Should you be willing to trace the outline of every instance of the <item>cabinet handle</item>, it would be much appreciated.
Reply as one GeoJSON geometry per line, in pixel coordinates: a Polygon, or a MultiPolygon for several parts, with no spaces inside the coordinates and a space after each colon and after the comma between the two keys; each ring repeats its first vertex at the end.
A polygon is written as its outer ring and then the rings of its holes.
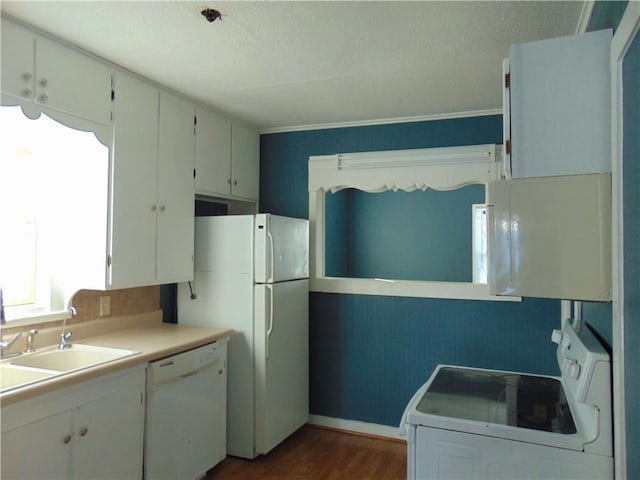
{"type": "Polygon", "coordinates": [[[163,212],[166,210],[166,206],[162,205],[161,207],[160,205],[160,211],[163,212]]]}
{"type": "Polygon", "coordinates": [[[235,179],[233,182],[233,185],[237,185],[238,183],[237,179],[236,181],[235,179]]]}
{"type": "Polygon", "coordinates": [[[25,89],[23,92],[23,96],[27,98],[31,98],[32,94],[32,90],[30,89],[25,89]]]}
{"type": "Polygon", "coordinates": [[[150,207],[151,211],[155,211],[157,210],[157,206],[155,205],[153,205],[150,207]]]}
{"type": "Polygon", "coordinates": [[[70,435],[66,435],[63,439],[63,443],[65,444],[69,444],[72,438],[72,436],[70,435]]]}
{"type": "Polygon", "coordinates": [[[30,72],[27,72],[23,73],[22,77],[24,81],[30,81],[32,77],[32,74],[30,72]]]}
{"type": "Polygon", "coordinates": [[[40,85],[44,87],[46,87],[48,84],[48,80],[46,78],[42,78],[40,81],[40,85]]]}
{"type": "Polygon", "coordinates": [[[39,100],[40,102],[45,103],[48,99],[48,95],[46,94],[42,94],[41,96],[40,94],[39,100]]]}
{"type": "Polygon", "coordinates": [[[88,428],[86,427],[82,427],[80,430],[80,434],[82,437],[86,436],[86,435],[88,432],[88,428]]]}

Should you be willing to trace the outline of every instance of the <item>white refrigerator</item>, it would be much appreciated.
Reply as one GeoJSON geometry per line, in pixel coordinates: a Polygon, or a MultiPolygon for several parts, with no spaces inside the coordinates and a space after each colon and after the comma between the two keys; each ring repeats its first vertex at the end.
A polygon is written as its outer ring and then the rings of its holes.
{"type": "Polygon", "coordinates": [[[308,375],[309,371],[308,336],[308,220],[266,214],[233,216],[197,217],[195,223],[194,282],[178,284],[178,323],[191,325],[229,327],[235,330],[228,347],[228,387],[227,454],[251,459],[268,452],[308,421],[308,375]]]}

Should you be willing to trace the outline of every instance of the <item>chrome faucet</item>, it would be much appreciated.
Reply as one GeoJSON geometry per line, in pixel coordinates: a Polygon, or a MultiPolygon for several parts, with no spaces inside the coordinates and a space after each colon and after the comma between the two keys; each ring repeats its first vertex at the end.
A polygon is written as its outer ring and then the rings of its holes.
{"type": "MultiPolygon", "coordinates": [[[[60,350],[71,348],[71,344],[70,342],[72,335],[71,331],[65,333],[66,323],[67,317],[65,316],[62,327],[62,331],[60,335],[60,342],[58,346],[60,350]]],[[[72,319],[76,314],[76,309],[72,305],[69,309],[70,316],[72,319]]]]}
{"type": "Polygon", "coordinates": [[[6,323],[5,313],[3,299],[3,292],[0,287],[0,355],[5,349],[9,348],[20,338],[22,334],[21,332],[17,332],[10,340],[6,341],[3,338],[3,327],[6,323]]]}

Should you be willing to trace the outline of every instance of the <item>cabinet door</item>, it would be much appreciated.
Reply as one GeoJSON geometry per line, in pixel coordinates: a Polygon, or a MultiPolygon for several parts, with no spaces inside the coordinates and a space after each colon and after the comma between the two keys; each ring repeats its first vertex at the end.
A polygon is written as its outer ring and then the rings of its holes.
{"type": "Polygon", "coordinates": [[[1,25],[1,89],[3,94],[30,101],[33,99],[34,53],[34,36],[31,32],[3,19],[1,25]]]}
{"type": "Polygon", "coordinates": [[[111,81],[112,71],[110,67],[88,56],[45,38],[37,37],[35,49],[36,68],[35,83],[35,101],[40,104],[93,121],[104,124],[111,124],[111,81]]]}
{"type": "Polygon", "coordinates": [[[164,283],[193,280],[194,218],[194,171],[195,165],[194,106],[188,102],[168,93],[160,92],[158,169],[158,191],[157,195],[158,209],[157,238],[157,283],[164,283]]]}
{"type": "Polygon", "coordinates": [[[108,283],[111,288],[122,288],[153,284],[155,280],[156,238],[156,175],[158,144],[158,90],[128,75],[118,74],[115,83],[114,126],[114,142],[112,154],[110,204],[110,264],[108,283]]]}
{"type": "Polygon", "coordinates": [[[144,413],[143,406],[143,387],[141,382],[139,386],[120,389],[109,395],[79,406],[74,413],[75,445],[73,463],[73,479],[102,479],[109,480],[142,478],[143,424],[144,413]]]}
{"type": "Polygon", "coordinates": [[[516,178],[611,172],[610,123],[610,70],[609,65],[611,29],[584,34],[551,39],[512,46],[510,54],[511,92],[512,177],[516,178]]]}
{"type": "Polygon", "coordinates": [[[71,478],[70,463],[70,455],[72,442],[71,425],[71,411],[65,411],[2,433],[1,466],[1,478],[6,479],[56,479],[71,478]]]}
{"type": "Polygon", "coordinates": [[[508,180],[500,180],[490,184],[491,199],[489,231],[491,253],[490,284],[491,294],[593,301],[610,301],[611,295],[611,174],[596,174],[508,180]]]}
{"type": "Polygon", "coordinates": [[[228,196],[230,192],[231,170],[231,120],[205,109],[198,109],[197,114],[196,137],[196,172],[195,185],[196,193],[207,195],[217,195],[228,196]]]}
{"type": "Polygon", "coordinates": [[[258,200],[259,184],[259,133],[242,124],[234,122],[232,126],[232,181],[231,196],[236,197],[258,200]]]}

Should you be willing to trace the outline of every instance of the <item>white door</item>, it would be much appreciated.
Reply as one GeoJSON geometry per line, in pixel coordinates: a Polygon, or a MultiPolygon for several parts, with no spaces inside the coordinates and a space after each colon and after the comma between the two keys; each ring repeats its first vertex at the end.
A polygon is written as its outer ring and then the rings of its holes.
{"type": "Polygon", "coordinates": [[[514,178],[549,176],[607,172],[611,170],[610,91],[610,55],[611,29],[583,34],[554,38],[511,46],[510,53],[511,96],[512,174],[514,178]]]}
{"type": "Polygon", "coordinates": [[[160,92],[159,109],[157,189],[157,266],[156,277],[157,283],[168,283],[191,280],[193,276],[194,232],[194,174],[195,162],[194,105],[166,92],[160,92]]]}
{"type": "Polygon", "coordinates": [[[196,192],[203,194],[216,194],[226,196],[230,194],[231,164],[231,120],[206,109],[198,107],[197,112],[196,137],[196,171],[195,186],[196,192]]]}
{"type": "Polygon", "coordinates": [[[144,413],[143,396],[143,384],[141,380],[138,385],[120,389],[106,396],[84,404],[77,408],[74,418],[74,479],[103,479],[107,480],[141,478],[142,472],[142,456],[144,413]]]}
{"type": "Polygon", "coordinates": [[[308,421],[308,383],[309,364],[308,341],[308,280],[301,280],[255,286],[255,366],[256,400],[255,416],[256,433],[255,444],[256,454],[267,453],[297,429],[308,421]]]}
{"type": "MultiPolygon", "coordinates": [[[[34,36],[31,32],[16,25],[3,18],[1,28],[1,42],[2,46],[1,65],[1,83],[2,93],[10,95],[28,102],[33,101],[34,91],[34,36]]],[[[16,104],[14,101],[6,102],[10,99],[4,98],[2,104],[16,104]]]]}
{"type": "Polygon", "coordinates": [[[36,68],[34,100],[39,104],[78,116],[85,119],[108,125],[112,122],[111,118],[112,108],[111,91],[112,69],[106,64],[45,38],[38,36],[36,40],[35,61],[36,68]]]}
{"type": "Polygon", "coordinates": [[[110,192],[111,211],[110,230],[110,245],[111,265],[108,283],[111,288],[122,288],[151,284],[155,283],[156,239],[156,180],[158,137],[158,91],[150,85],[128,75],[117,73],[116,78],[116,87],[114,111],[114,138],[110,192]]]}
{"type": "Polygon", "coordinates": [[[231,195],[234,197],[240,197],[258,201],[259,193],[259,158],[260,142],[258,132],[238,122],[233,122],[231,133],[231,195]]]}
{"type": "Polygon", "coordinates": [[[255,226],[255,283],[270,283],[289,280],[307,278],[309,269],[309,231],[308,220],[259,213],[256,217],[255,226]]]}
{"type": "Polygon", "coordinates": [[[73,438],[71,431],[71,411],[67,410],[63,412],[50,416],[2,433],[1,466],[1,478],[6,479],[59,479],[71,477],[70,464],[70,455],[73,438]]]}

